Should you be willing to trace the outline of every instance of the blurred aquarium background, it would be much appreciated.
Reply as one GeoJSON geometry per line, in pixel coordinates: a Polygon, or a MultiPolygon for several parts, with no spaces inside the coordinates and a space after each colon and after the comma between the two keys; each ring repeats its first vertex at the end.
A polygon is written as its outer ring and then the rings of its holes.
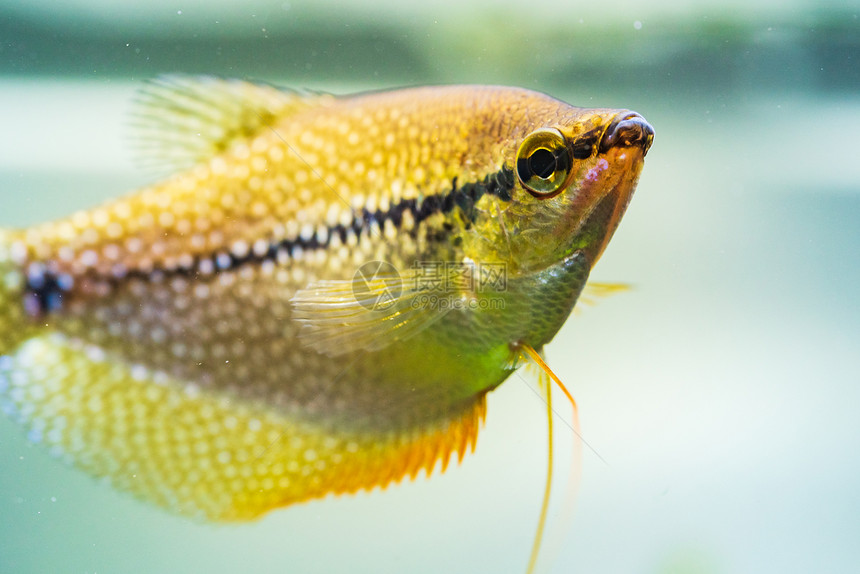
{"type": "MultiPolygon", "coordinates": [[[[167,72],[214,74],[345,93],[420,84],[497,83],[535,88],[576,105],[633,108],[651,121],[657,133],[634,202],[593,278],[636,287],[575,314],[547,350],[549,362],[578,399],[585,447],[575,513],[567,520],[561,507],[574,437],[561,421],[556,421],[556,486],[541,572],[686,574],[860,572],[860,5],[843,0],[527,2],[403,2],[384,0],[238,2],[151,0],[144,2],[5,0],[0,6],[0,226],[24,226],[95,205],[153,180],[136,166],[128,144],[127,111],[140,81],[167,72]]],[[[488,418],[475,454],[443,474],[368,493],[313,502],[273,512],[257,523],[229,526],[198,524],[144,505],[52,459],[6,417],[0,417],[0,572],[7,573],[491,573],[524,572],[542,496],[546,451],[544,408],[523,376],[514,376],[490,396],[488,418]]],[[[564,419],[569,413],[557,392],[556,408],[564,419]]]]}

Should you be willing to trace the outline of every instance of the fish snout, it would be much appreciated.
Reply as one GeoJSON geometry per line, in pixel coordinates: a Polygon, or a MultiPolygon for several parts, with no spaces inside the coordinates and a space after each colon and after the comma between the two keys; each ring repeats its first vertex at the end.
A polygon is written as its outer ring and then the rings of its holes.
{"type": "Polygon", "coordinates": [[[652,144],[654,136],[654,131],[651,125],[640,115],[634,112],[622,112],[616,116],[606,129],[602,137],[599,148],[601,154],[614,147],[640,147],[644,156],[652,144]]]}

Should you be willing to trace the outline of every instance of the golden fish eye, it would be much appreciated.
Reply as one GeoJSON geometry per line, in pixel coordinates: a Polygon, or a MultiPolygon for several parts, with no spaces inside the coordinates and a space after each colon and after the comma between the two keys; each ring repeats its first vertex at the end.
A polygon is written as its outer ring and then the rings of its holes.
{"type": "Polygon", "coordinates": [[[520,182],[527,191],[536,198],[546,199],[554,196],[562,190],[568,179],[572,165],[571,151],[564,137],[558,130],[550,128],[542,128],[533,132],[526,137],[518,150],[516,158],[516,171],[520,182]]]}

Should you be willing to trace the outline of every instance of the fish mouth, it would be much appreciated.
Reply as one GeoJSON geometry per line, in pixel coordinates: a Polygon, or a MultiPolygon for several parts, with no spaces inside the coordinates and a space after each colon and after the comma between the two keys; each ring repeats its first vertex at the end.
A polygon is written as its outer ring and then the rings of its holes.
{"type": "Polygon", "coordinates": [[[654,141],[654,128],[641,116],[635,112],[626,111],[616,115],[606,128],[598,146],[598,153],[608,153],[611,149],[623,147],[639,147],[642,151],[642,157],[645,157],[654,141]]]}
{"type": "Polygon", "coordinates": [[[617,114],[607,127],[602,137],[597,151],[602,154],[607,153],[613,148],[626,147],[640,147],[643,159],[653,143],[654,131],[652,127],[642,116],[635,112],[626,111],[617,114]]]}
{"type": "Polygon", "coordinates": [[[607,127],[601,139],[599,150],[600,155],[606,159],[611,170],[616,172],[618,178],[608,191],[596,204],[584,223],[586,227],[603,230],[603,237],[591,247],[591,266],[598,261],[618,227],[636,188],[646,155],[653,142],[654,131],[651,125],[638,113],[626,111],[617,114],[607,127]]]}

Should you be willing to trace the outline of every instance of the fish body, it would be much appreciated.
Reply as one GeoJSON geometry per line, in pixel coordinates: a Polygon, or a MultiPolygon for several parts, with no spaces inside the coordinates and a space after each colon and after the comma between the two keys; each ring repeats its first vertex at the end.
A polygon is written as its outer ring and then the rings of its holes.
{"type": "Polygon", "coordinates": [[[624,110],[576,108],[542,94],[515,88],[465,86],[421,88],[339,97],[283,91],[270,86],[209,78],[170,77],[151,84],[141,95],[140,113],[154,158],[181,168],[178,174],[128,196],[55,222],[0,233],[0,394],[4,410],[27,427],[30,438],[71,463],[139,497],[178,513],[222,521],[251,519],[277,507],[330,494],[383,486],[472,449],[485,411],[485,396],[517,368],[520,344],[542,349],[564,323],[629,202],[654,132],[640,115],[624,110]]]}

